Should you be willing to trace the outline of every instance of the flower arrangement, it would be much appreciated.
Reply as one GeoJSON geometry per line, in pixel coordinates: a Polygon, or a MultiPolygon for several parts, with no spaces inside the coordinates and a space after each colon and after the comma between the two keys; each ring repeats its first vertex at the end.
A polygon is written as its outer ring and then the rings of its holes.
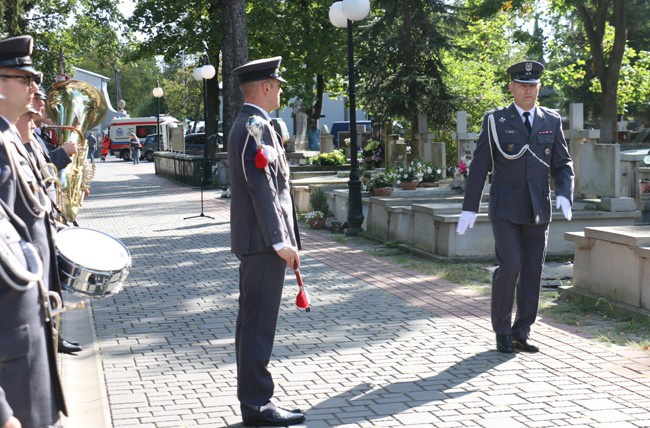
{"type": "Polygon", "coordinates": [[[396,177],[396,183],[400,184],[403,182],[412,182],[414,181],[421,182],[424,175],[424,169],[422,161],[418,160],[414,160],[405,168],[401,165],[394,168],[395,173],[396,177]]]}
{"type": "Polygon", "coordinates": [[[418,169],[422,173],[422,177],[420,181],[424,183],[433,183],[439,181],[441,177],[442,172],[440,168],[437,168],[430,162],[419,160],[417,160],[411,163],[417,165],[418,169]]]}
{"type": "Polygon", "coordinates": [[[394,174],[388,171],[385,171],[372,175],[369,182],[369,187],[371,190],[375,188],[390,188],[394,186],[395,182],[395,178],[394,174]]]}
{"type": "Polygon", "coordinates": [[[303,220],[309,223],[309,222],[314,221],[321,220],[326,218],[326,214],[324,212],[320,211],[309,211],[301,215],[303,219],[303,220]]]}
{"type": "Polygon", "coordinates": [[[318,155],[311,157],[307,159],[307,165],[316,166],[337,165],[341,165],[345,164],[346,160],[345,156],[341,150],[335,150],[329,153],[322,153],[318,155]]]}
{"type": "Polygon", "coordinates": [[[458,163],[456,168],[455,175],[461,175],[465,178],[467,177],[469,170],[469,162],[467,162],[463,159],[461,159],[458,163]]]}
{"type": "Polygon", "coordinates": [[[362,150],[361,155],[360,166],[365,167],[366,170],[372,169],[380,166],[384,158],[384,151],[380,141],[370,139],[367,143],[362,150]]]}

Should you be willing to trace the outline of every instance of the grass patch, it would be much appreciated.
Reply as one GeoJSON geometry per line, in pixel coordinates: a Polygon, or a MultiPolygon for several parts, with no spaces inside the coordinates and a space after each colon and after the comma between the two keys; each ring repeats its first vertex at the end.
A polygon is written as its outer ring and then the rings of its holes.
{"type": "MultiPolygon", "coordinates": [[[[600,298],[596,301],[578,296],[568,297],[560,294],[557,290],[542,288],[540,299],[539,314],[559,323],[583,328],[598,341],[609,344],[633,347],[639,349],[650,350],[650,319],[633,317],[620,311],[606,299],[600,298]]],[[[361,249],[367,254],[383,258],[405,267],[455,283],[468,287],[484,295],[490,294],[492,274],[488,269],[493,264],[474,262],[464,262],[425,258],[407,251],[394,242],[382,243],[363,237],[348,238],[341,235],[335,235],[330,239],[361,249]]],[[[570,285],[570,281],[562,285],[570,285]]]]}

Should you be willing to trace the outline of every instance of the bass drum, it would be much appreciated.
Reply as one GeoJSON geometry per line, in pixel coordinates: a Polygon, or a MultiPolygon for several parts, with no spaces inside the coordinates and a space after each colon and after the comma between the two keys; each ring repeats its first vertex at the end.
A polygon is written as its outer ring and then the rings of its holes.
{"type": "Polygon", "coordinates": [[[56,239],[56,245],[59,262],[59,272],[63,288],[76,294],[91,298],[99,298],[112,297],[122,289],[131,267],[131,257],[128,248],[119,240],[103,232],[83,227],[71,227],[58,231],[56,239]]]}

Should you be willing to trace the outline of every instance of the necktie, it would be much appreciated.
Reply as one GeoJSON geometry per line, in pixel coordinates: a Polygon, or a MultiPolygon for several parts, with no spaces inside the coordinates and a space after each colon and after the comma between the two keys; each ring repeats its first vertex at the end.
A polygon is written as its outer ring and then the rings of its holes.
{"type": "Polygon", "coordinates": [[[530,112],[524,112],[523,115],[525,119],[524,122],[524,124],[530,135],[532,128],[531,124],[529,120],[530,112]]]}

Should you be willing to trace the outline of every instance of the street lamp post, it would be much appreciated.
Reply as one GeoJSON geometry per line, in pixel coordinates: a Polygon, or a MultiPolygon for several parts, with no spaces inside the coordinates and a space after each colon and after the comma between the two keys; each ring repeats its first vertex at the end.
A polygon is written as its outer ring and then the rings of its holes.
{"type": "Polygon", "coordinates": [[[202,92],[204,108],[204,131],[205,135],[204,152],[204,156],[206,164],[204,167],[204,180],[207,180],[212,165],[211,164],[210,154],[208,144],[208,125],[207,127],[208,120],[207,107],[208,99],[206,87],[206,80],[212,79],[216,74],[216,68],[210,64],[208,55],[207,54],[200,57],[198,68],[194,70],[193,75],[194,79],[202,82],[202,92]]]}
{"type": "Polygon", "coordinates": [[[349,79],[348,90],[350,126],[351,162],[351,167],[348,185],[349,191],[349,210],[347,219],[349,227],[346,232],[346,236],[356,236],[362,231],[361,226],[364,220],[361,195],[361,183],[359,175],[359,168],[357,156],[358,152],[357,137],[355,96],[356,94],[354,72],[353,29],[353,21],[358,21],[363,19],[368,15],[370,8],[369,0],[344,0],[335,2],[329,9],[329,18],[332,24],[339,28],[347,27],[348,45],[348,57],[349,79]]]}
{"type": "Polygon", "coordinates": [[[187,217],[186,219],[201,217],[205,217],[213,219],[213,217],[204,214],[203,205],[203,189],[209,180],[211,173],[212,164],[209,151],[207,125],[208,121],[207,108],[207,99],[206,80],[212,79],[216,74],[216,68],[210,64],[208,54],[200,56],[199,65],[193,72],[194,80],[202,82],[202,95],[204,106],[203,112],[204,114],[204,153],[203,172],[201,182],[201,213],[196,216],[187,217]]]}
{"type": "Polygon", "coordinates": [[[161,149],[160,144],[161,146],[160,131],[160,99],[163,95],[163,90],[160,86],[158,80],[156,86],[152,92],[153,96],[157,99],[157,128],[156,132],[157,136],[157,150],[160,151],[161,149]]]}

